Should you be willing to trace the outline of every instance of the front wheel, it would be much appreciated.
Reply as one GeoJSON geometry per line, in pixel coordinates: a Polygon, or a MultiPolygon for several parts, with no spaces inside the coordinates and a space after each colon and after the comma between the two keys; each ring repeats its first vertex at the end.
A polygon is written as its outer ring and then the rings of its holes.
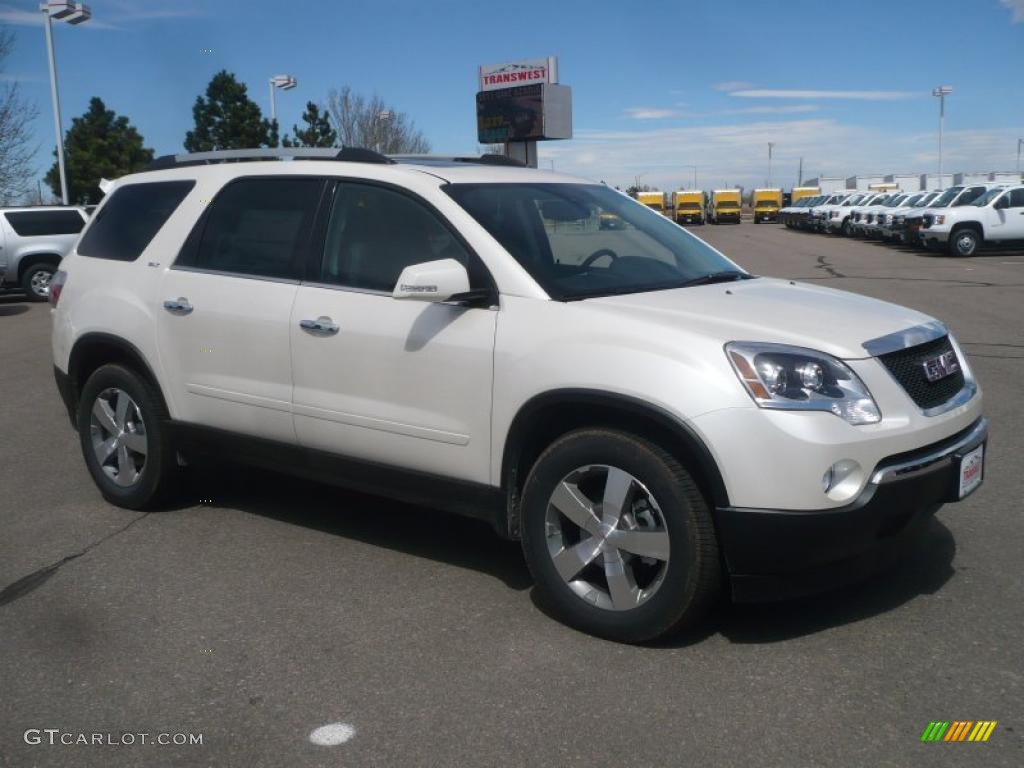
{"type": "Polygon", "coordinates": [[[978,248],[980,241],[978,233],[974,230],[965,228],[954,232],[947,244],[950,255],[960,257],[968,257],[974,255],[978,248]]]}
{"type": "Polygon", "coordinates": [[[525,484],[522,503],[523,549],[541,600],[562,621],[585,632],[621,642],[642,643],[700,621],[719,594],[721,576],[718,547],[709,508],[690,474],[674,457],[656,445],[630,434],[602,429],[583,429],[567,434],[548,447],[534,465],[525,484]]]}
{"type": "Polygon", "coordinates": [[[49,297],[49,289],[51,281],[58,268],[55,264],[47,263],[31,265],[22,276],[21,286],[29,301],[42,302],[47,301],[49,297]]]}
{"type": "Polygon", "coordinates": [[[131,509],[145,509],[156,505],[173,485],[178,469],[175,453],[165,427],[167,412],[159,395],[151,385],[131,369],[109,363],[99,368],[90,376],[82,390],[78,406],[77,425],[82,451],[88,470],[104,498],[115,505],[131,509]]]}

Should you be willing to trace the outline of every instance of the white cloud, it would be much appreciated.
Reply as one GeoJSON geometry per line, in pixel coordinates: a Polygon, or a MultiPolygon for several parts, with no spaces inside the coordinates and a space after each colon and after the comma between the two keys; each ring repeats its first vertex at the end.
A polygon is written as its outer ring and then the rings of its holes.
{"type": "MultiPolygon", "coordinates": [[[[868,128],[819,117],[789,120],[765,120],[751,123],[710,125],[669,125],[657,128],[639,127],[635,130],[578,129],[572,141],[546,143],[540,148],[542,168],[553,158],[557,170],[628,187],[637,174],[643,174],[642,182],[668,191],[692,178],[692,172],[682,166],[697,163],[699,185],[703,188],[740,184],[749,187],[765,184],[767,173],[767,142],[774,142],[773,182],[788,187],[795,184],[799,161],[802,156],[805,179],[820,175],[846,177],[859,174],[936,172],[937,168],[937,137],[932,133],[893,134],[891,128],[868,128]]],[[[944,166],[946,173],[977,170],[1003,170],[1014,167],[1016,135],[1011,129],[995,130],[947,131],[944,136],[944,166]]]]}
{"type": "Polygon", "coordinates": [[[1024,0],[1000,0],[1002,5],[1012,12],[1012,23],[1024,23],[1024,0]]]}
{"type": "Polygon", "coordinates": [[[812,90],[754,89],[729,91],[730,96],[745,98],[817,99],[838,99],[879,101],[900,100],[912,98],[920,94],[910,92],[892,91],[812,90]]]}
{"type": "Polygon", "coordinates": [[[751,83],[743,81],[725,81],[713,85],[713,88],[718,91],[725,92],[729,92],[747,89],[752,87],[751,83]]]}
{"type": "Polygon", "coordinates": [[[814,112],[820,109],[819,105],[805,104],[798,105],[760,106],[729,110],[725,110],[724,114],[782,114],[805,113],[814,112]]]}
{"type": "Polygon", "coordinates": [[[672,109],[643,107],[632,107],[625,110],[626,114],[634,119],[641,120],[656,120],[674,117],[679,117],[682,113],[672,109]]]}

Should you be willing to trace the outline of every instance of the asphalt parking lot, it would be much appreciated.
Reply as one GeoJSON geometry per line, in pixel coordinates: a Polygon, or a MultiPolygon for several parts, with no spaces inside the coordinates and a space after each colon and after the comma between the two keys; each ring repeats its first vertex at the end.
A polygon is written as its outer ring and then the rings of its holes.
{"type": "Polygon", "coordinates": [[[0,296],[0,764],[7,766],[226,765],[263,766],[565,766],[1018,766],[1024,764],[1024,538],[1021,513],[1024,494],[1024,251],[998,251],[959,261],[897,248],[746,223],[695,230],[754,273],[804,280],[905,304],[942,318],[956,331],[983,386],[991,429],[986,484],[965,502],[942,509],[920,543],[897,568],[855,587],[795,602],[758,606],[721,605],[703,631],[650,647],[624,647],[579,634],[549,619],[535,604],[518,545],[500,540],[482,523],[254,471],[217,469],[194,472],[178,507],[142,515],[105,504],[89,479],[51,377],[48,307],[0,296]],[[202,733],[201,746],[25,744],[27,729],[58,729],[66,733],[202,733]],[[922,744],[921,732],[933,720],[998,720],[988,743],[922,744]],[[311,731],[330,722],[353,727],[353,738],[335,747],[311,744],[311,731]]]}

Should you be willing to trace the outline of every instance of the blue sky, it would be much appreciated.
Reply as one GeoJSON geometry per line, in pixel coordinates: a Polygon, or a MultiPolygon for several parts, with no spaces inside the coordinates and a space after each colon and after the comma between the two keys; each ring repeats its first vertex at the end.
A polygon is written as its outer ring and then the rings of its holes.
{"type": "MultiPolygon", "coordinates": [[[[254,0],[181,0],[174,2],[93,0],[93,22],[76,27],[54,25],[65,128],[95,94],[134,123],[158,154],[181,151],[194,100],[222,67],[236,73],[265,112],[269,112],[267,78],[280,71],[296,76],[299,88],[278,94],[278,113],[283,127],[297,123],[306,100],[323,101],[331,88],[347,84],[359,92],[376,93],[412,116],[439,153],[476,151],[474,97],[477,65],[549,55],[559,56],[561,81],[573,87],[575,139],[542,144],[540,164],[625,186],[642,173],[641,182],[670,190],[691,178],[696,163],[700,187],[763,184],[767,175],[767,141],[775,142],[774,181],[788,187],[795,182],[799,158],[803,156],[805,176],[935,171],[937,164],[937,102],[930,88],[947,83],[956,89],[947,102],[945,171],[1013,169],[1018,138],[1024,133],[1024,0],[946,0],[848,3],[801,0],[722,3],[681,0],[486,3],[472,2],[330,2],[254,0]]],[[[53,133],[41,16],[33,0],[0,0],[0,21],[17,31],[16,49],[0,78],[20,81],[27,97],[38,105],[39,169],[49,165],[53,133]]]]}

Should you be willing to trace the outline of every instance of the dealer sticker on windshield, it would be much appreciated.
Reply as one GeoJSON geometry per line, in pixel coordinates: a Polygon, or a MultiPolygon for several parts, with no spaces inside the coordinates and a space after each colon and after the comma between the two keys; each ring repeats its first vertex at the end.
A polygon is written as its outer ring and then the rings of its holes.
{"type": "Polygon", "coordinates": [[[980,486],[983,479],[984,457],[984,443],[962,457],[960,465],[959,498],[964,498],[980,486]]]}

